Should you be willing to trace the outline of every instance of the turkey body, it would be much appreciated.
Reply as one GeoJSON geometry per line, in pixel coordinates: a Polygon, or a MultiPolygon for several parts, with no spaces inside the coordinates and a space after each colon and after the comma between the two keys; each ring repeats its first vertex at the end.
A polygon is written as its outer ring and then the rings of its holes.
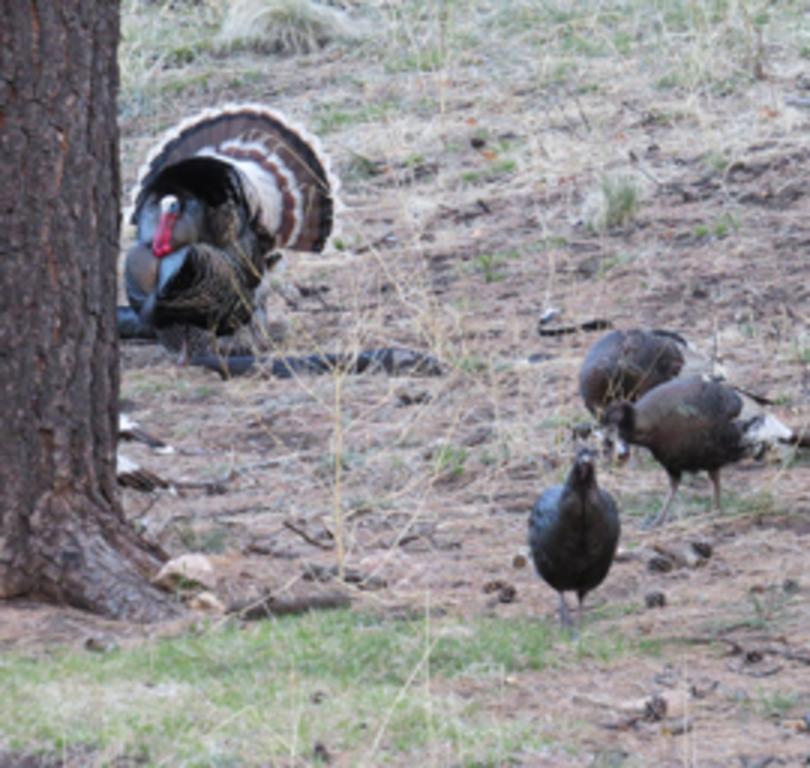
{"type": "Polygon", "coordinates": [[[605,413],[605,425],[617,432],[620,440],[647,447],[667,472],[670,480],[670,492],[661,511],[651,524],[656,525],[665,521],[683,472],[707,471],[714,487],[714,506],[720,509],[720,486],[719,471],[723,467],[757,451],[759,443],[757,429],[763,422],[756,418],[745,420],[739,418],[743,407],[742,398],[730,387],[718,381],[698,376],[673,379],[651,390],[635,403],[625,402],[612,405],[605,413]]]}
{"type": "Polygon", "coordinates": [[[631,329],[626,331],[614,330],[601,338],[588,350],[579,374],[579,389],[585,405],[592,414],[601,415],[602,410],[611,403],[624,400],[635,401],[653,388],[677,376],[684,365],[684,356],[682,352],[685,342],[679,335],[667,331],[631,329]]]}
{"type": "Polygon", "coordinates": [[[124,281],[129,302],[144,326],[152,327],[166,347],[185,347],[202,331],[213,337],[231,334],[251,322],[257,307],[257,292],[280,249],[315,252],[323,249],[332,231],[337,184],[315,140],[280,115],[260,105],[233,105],[192,117],[167,134],[146,163],[134,193],[133,221],[137,226],[137,242],[126,254],[124,281]]]}
{"type": "Polygon", "coordinates": [[[570,626],[571,622],[563,592],[573,591],[577,594],[580,610],[586,594],[599,586],[608,574],[614,558],[620,534],[620,522],[618,508],[612,496],[597,485],[592,454],[589,450],[580,450],[565,483],[548,489],[540,496],[534,506],[529,519],[529,544],[536,569],[540,577],[559,593],[560,618],[563,625],[570,626]]]}

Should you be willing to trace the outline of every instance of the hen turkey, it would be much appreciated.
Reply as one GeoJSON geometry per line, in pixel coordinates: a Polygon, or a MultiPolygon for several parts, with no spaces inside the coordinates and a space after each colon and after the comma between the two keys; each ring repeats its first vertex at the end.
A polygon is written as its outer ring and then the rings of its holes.
{"type": "Polygon", "coordinates": [[[209,110],[186,120],[167,133],[145,163],[133,194],[132,222],[137,228],[137,242],[126,254],[124,278],[127,297],[142,326],[154,328],[161,342],[170,348],[180,348],[185,358],[194,328],[219,336],[230,334],[251,321],[256,307],[256,295],[269,266],[276,257],[276,248],[317,253],[324,248],[333,229],[338,185],[315,139],[266,106],[247,104],[209,110]]]}
{"type": "Polygon", "coordinates": [[[618,508],[612,496],[597,485],[594,463],[594,454],[587,449],[580,449],[564,484],[550,487],[536,501],[529,519],[529,544],[538,574],[558,593],[561,624],[570,628],[572,623],[563,592],[575,591],[578,598],[578,624],[581,624],[582,603],[586,594],[600,585],[607,575],[614,558],[621,530],[618,508]]]}
{"type": "Polygon", "coordinates": [[[635,401],[651,389],[675,377],[680,373],[685,361],[684,354],[686,343],[682,337],[670,331],[634,329],[624,330],[614,330],[602,337],[589,349],[580,371],[579,382],[580,393],[587,408],[593,415],[600,415],[606,406],[625,399],[635,401]]]}
{"type": "Polygon", "coordinates": [[[713,504],[717,511],[721,506],[720,469],[747,456],[759,457],[769,448],[783,443],[806,448],[807,440],[805,435],[788,427],[771,414],[763,412],[752,415],[751,400],[735,388],[713,378],[702,376],[677,377],[650,390],[635,403],[625,401],[610,405],[603,416],[610,440],[619,444],[628,443],[646,446],[667,472],[670,480],[670,491],[660,512],[646,524],[650,526],[660,525],[665,521],[684,472],[707,471],[713,486],[713,504]],[[610,434],[616,432],[618,440],[610,434]]]}

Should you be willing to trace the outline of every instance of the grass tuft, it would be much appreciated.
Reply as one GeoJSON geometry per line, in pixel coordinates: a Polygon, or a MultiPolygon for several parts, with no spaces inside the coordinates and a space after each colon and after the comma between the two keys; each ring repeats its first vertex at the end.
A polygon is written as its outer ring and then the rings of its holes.
{"type": "Polygon", "coordinates": [[[636,182],[632,177],[621,175],[607,175],[602,178],[598,191],[591,197],[586,205],[586,223],[589,228],[595,231],[608,231],[626,227],[635,220],[639,206],[639,192],[636,182]]]}
{"type": "Polygon", "coordinates": [[[341,11],[307,0],[236,0],[228,8],[217,42],[225,50],[245,50],[263,53],[279,53],[296,54],[313,52],[338,39],[343,39],[356,36],[356,30],[352,28],[347,17],[341,11]]]}

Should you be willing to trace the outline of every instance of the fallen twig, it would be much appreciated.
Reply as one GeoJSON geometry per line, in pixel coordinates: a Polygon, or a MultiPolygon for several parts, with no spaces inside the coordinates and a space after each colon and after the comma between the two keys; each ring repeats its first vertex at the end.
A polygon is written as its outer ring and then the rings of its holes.
{"type": "Polygon", "coordinates": [[[240,618],[244,620],[259,620],[275,616],[290,615],[303,613],[313,610],[325,610],[345,608],[350,607],[351,601],[349,595],[343,592],[329,592],[295,597],[281,597],[270,595],[246,603],[236,603],[229,607],[228,613],[238,613],[240,618]]]}
{"type": "Polygon", "coordinates": [[[313,537],[304,529],[295,524],[290,520],[284,520],[283,523],[284,527],[296,534],[310,544],[324,550],[331,550],[335,547],[333,543],[325,543],[313,537]]]}
{"type": "Polygon", "coordinates": [[[609,329],[613,327],[612,322],[605,319],[594,319],[574,325],[560,326],[549,328],[542,327],[542,324],[538,329],[539,336],[557,336],[573,334],[582,331],[592,331],[609,329]]]}

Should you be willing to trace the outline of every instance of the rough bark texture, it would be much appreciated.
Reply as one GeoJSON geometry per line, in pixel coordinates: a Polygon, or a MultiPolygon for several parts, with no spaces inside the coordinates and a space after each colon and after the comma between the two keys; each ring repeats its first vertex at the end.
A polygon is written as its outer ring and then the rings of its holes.
{"type": "Polygon", "coordinates": [[[174,611],[172,604],[143,577],[158,568],[160,558],[128,528],[116,499],[115,460],[117,430],[118,364],[115,308],[119,210],[118,135],[116,120],[118,3],[107,0],[0,0],[0,209],[3,225],[0,241],[0,493],[0,597],[37,594],[113,616],[153,620],[174,611]]]}

